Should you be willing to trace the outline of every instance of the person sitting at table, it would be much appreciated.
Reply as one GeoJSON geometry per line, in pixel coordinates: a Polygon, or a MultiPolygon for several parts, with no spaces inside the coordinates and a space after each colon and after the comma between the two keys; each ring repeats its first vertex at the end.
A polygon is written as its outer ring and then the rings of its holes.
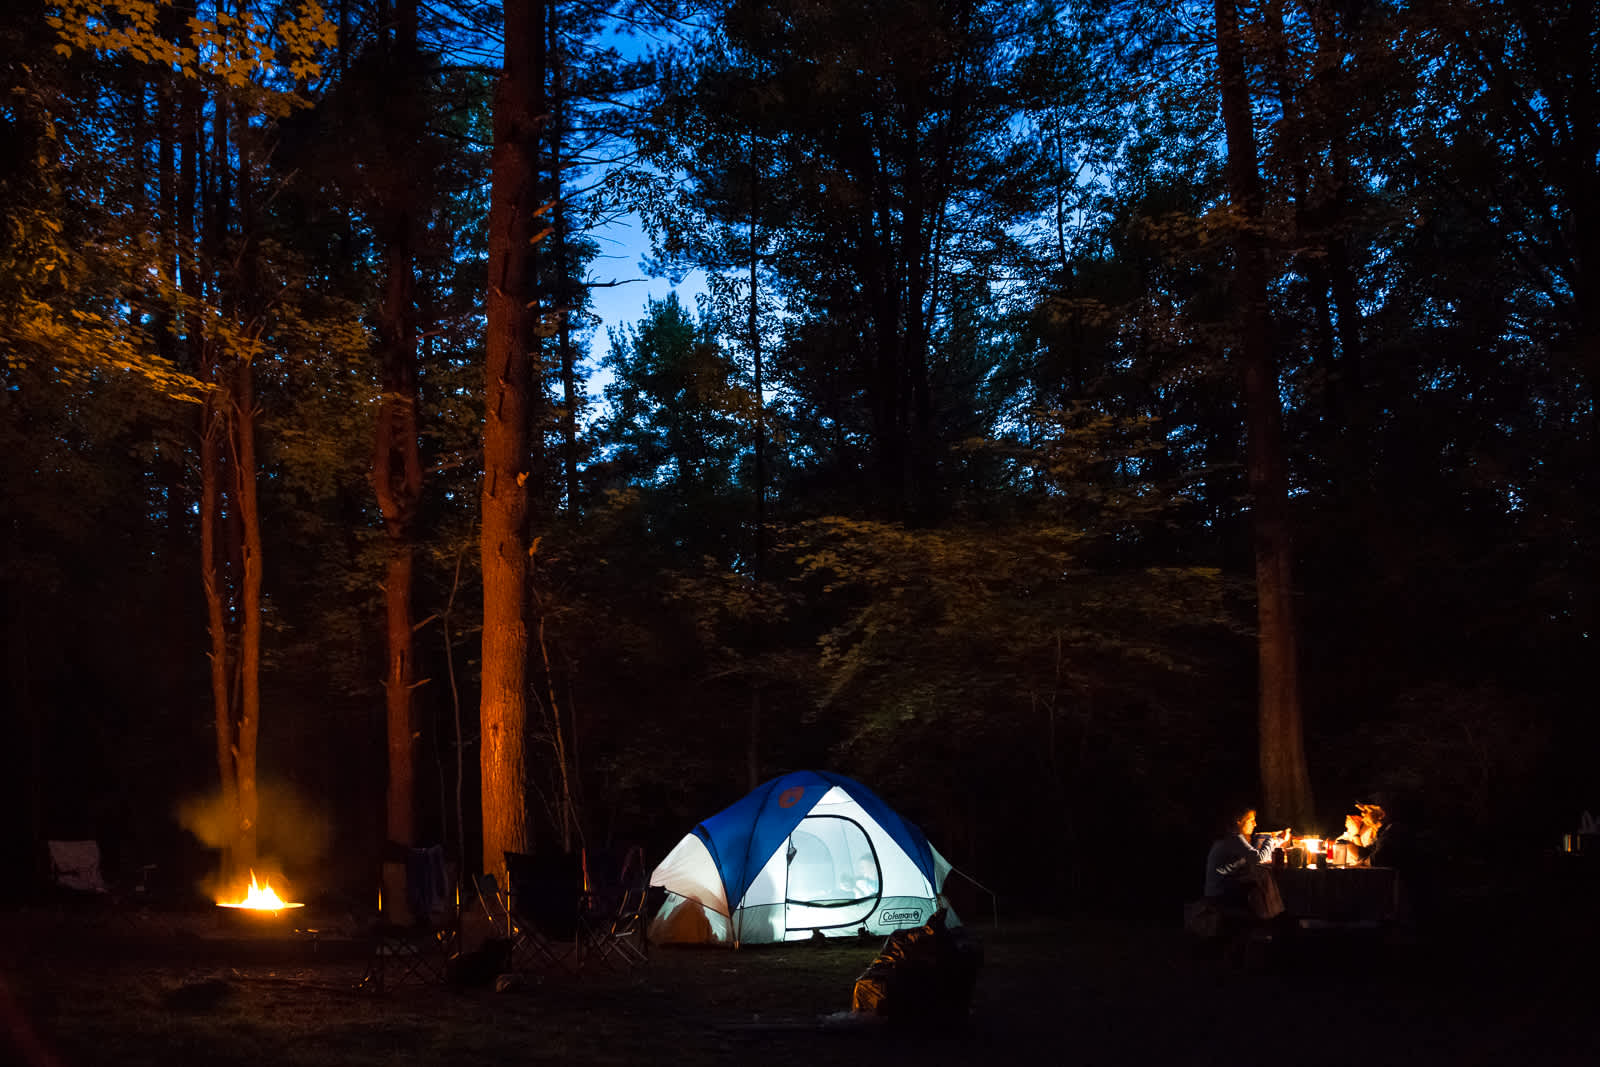
{"type": "Polygon", "coordinates": [[[1207,855],[1204,889],[1204,896],[1215,903],[1225,916],[1236,918],[1250,916],[1262,920],[1274,918],[1283,911],[1283,906],[1267,865],[1273,852],[1288,841],[1290,833],[1287,829],[1273,834],[1258,848],[1252,841],[1258,815],[1254,807],[1242,806],[1231,811],[1228,818],[1229,830],[1213,843],[1207,855]]]}

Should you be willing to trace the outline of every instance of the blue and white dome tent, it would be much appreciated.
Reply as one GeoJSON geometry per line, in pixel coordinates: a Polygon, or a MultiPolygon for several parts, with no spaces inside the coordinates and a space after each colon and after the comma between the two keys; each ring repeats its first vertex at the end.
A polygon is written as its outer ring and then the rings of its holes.
{"type": "Polygon", "coordinates": [[[766,782],[738,802],[700,823],[676,845],[651,874],[650,885],[664,887],[667,898],[649,928],[655,943],[769,943],[855,935],[862,929],[874,937],[925,924],[940,904],[939,893],[951,868],[916,826],[894,812],[868,788],[842,775],[800,770],[766,782]]]}

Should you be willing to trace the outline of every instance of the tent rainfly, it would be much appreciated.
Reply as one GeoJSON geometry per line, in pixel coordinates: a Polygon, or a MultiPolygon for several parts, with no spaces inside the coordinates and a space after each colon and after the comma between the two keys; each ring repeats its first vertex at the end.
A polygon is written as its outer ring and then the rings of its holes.
{"type": "Polygon", "coordinates": [[[796,771],[764,783],[741,800],[693,828],[651,873],[650,884],[666,889],[665,901],[650,925],[650,938],[657,943],[766,943],[866,934],[882,937],[897,929],[924,925],[939,905],[938,895],[951,868],[916,826],[889,809],[871,790],[848,778],[827,772],[796,771]]]}

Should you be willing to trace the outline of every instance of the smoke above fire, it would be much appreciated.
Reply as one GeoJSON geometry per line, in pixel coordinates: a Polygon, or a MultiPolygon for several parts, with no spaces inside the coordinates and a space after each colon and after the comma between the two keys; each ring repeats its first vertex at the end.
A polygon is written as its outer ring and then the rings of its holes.
{"type": "MultiPolygon", "coordinates": [[[[280,880],[290,872],[315,870],[328,852],[333,832],[332,823],[321,809],[307,801],[291,786],[281,783],[260,783],[258,787],[259,801],[259,818],[257,830],[257,872],[270,875],[280,880]]],[[[219,790],[188,798],[179,803],[174,814],[178,824],[209,848],[221,850],[229,845],[232,829],[230,815],[219,790]]],[[[207,886],[209,891],[228,887],[207,886]]]]}

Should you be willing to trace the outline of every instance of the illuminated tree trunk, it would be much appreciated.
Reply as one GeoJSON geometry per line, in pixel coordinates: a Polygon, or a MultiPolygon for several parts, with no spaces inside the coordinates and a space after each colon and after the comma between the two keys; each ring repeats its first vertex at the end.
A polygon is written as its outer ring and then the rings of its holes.
{"type": "Polygon", "coordinates": [[[236,868],[251,868],[256,860],[259,817],[257,761],[260,714],[260,674],[262,551],[256,476],[255,416],[252,363],[242,359],[233,376],[236,390],[233,407],[235,493],[243,535],[239,595],[239,648],[240,694],[236,746],[238,804],[234,861],[236,868]]]}
{"type": "Polygon", "coordinates": [[[480,544],[483,591],[480,772],[482,776],[483,869],[505,879],[505,851],[527,851],[530,841],[526,797],[527,769],[527,674],[528,482],[532,473],[530,422],[538,345],[534,244],[539,204],[536,187],[539,138],[544,120],[544,0],[505,0],[504,63],[494,102],[486,335],[484,463],[480,544]]]}
{"type": "Polygon", "coordinates": [[[232,714],[228,681],[230,660],[222,584],[223,579],[217,555],[216,530],[219,519],[221,469],[221,438],[225,431],[218,398],[209,394],[203,408],[200,453],[201,492],[200,501],[201,576],[206,601],[208,629],[210,640],[210,679],[221,801],[231,826],[237,807],[237,787],[232,756],[232,714]]]}
{"type": "MultiPolygon", "coordinates": [[[[216,342],[205,335],[200,306],[205,297],[206,265],[215,263],[220,256],[214,211],[204,213],[210,236],[203,242],[198,239],[201,220],[195,209],[202,195],[200,174],[203,150],[201,101],[197,88],[185,85],[182,104],[185,153],[181,176],[179,231],[185,249],[182,287],[187,303],[185,327],[191,359],[209,388],[203,403],[199,453],[201,485],[199,507],[201,573],[210,643],[209,670],[221,806],[229,827],[237,822],[238,786],[233,755],[232,658],[228,615],[229,583],[226,562],[218,542],[219,525],[224,521],[226,495],[224,458],[228,437],[228,393],[221,377],[216,342]]],[[[224,881],[235,879],[230,849],[224,854],[224,881]]]]}
{"type": "MultiPolygon", "coordinates": [[[[414,625],[412,617],[415,513],[422,486],[417,413],[417,336],[414,303],[413,236],[416,214],[413,185],[398,181],[391,186],[385,211],[387,283],[379,328],[382,389],[377,416],[373,483],[385,525],[385,582],[387,665],[385,676],[387,751],[386,833],[388,841],[407,846],[416,844],[415,791],[416,738],[414,625]]],[[[420,139],[417,93],[417,25],[415,0],[399,0],[395,9],[395,27],[388,58],[392,158],[401,158],[402,143],[420,139]]],[[[406,899],[403,865],[384,865],[384,899],[387,907],[403,906],[406,899]]]]}
{"type": "Polygon", "coordinates": [[[234,495],[240,527],[238,608],[239,644],[239,699],[236,746],[239,804],[235,848],[235,865],[249,868],[255,865],[259,824],[259,802],[257,785],[260,690],[262,551],[257,476],[255,401],[253,383],[254,359],[257,355],[261,312],[253,149],[246,108],[241,102],[235,104],[235,139],[238,162],[236,183],[240,237],[235,328],[247,335],[233,359],[231,421],[234,445],[230,459],[235,481],[234,495]]]}
{"type": "MultiPolygon", "coordinates": [[[[210,306],[229,309],[233,322],[207,327],[192,310],[186,327],[209,391],[204,407],[201,441],[201,532],[202,572],[211,642],[211,683],[221,799],[230,829],[221,876],[230,886],[242,880],[256,861],[259,812],[257,761],[260,713],[262,546],[258,500],[253,359],[260,328],[246,325],[259,298],[256,263],[253,162],[246,111],[222,91],[213,105],[210,181],[201,193],[208,234],[192,280],[185,272],[184,293],[209,296],[210,306]],[[231,276],[224,271],[226,241],[237,216],[240,242],[231,276]],[[238,151],[237,172],[232,173],[230,146],[238,151]]],[[[198,97],[188,97],[185,122],[195,157],[200,159],[198,97]]],[[[179,227],[188,242],[194,215],[185,208],[179,227]]]]}
{"type": "Polygon", "coordinates": [[[1234,0],[1214,0],[1222,112],[1227,144],[1227,176],[1231,200],[1239,217],[1233,284],[1239,338],[1236,355],[1246,427],[1246,462],[1250,492],[1258,609],[1259,752],[1265,811],[1270,822],[1303,824],[1314,816],[1305,755],[1298,687],[1290,526],[1277,368],[1270,348],[1267,309],[1267,266],[1261,239],[1263,211],[1250,102],[1238,16],[1234,0]]]}

